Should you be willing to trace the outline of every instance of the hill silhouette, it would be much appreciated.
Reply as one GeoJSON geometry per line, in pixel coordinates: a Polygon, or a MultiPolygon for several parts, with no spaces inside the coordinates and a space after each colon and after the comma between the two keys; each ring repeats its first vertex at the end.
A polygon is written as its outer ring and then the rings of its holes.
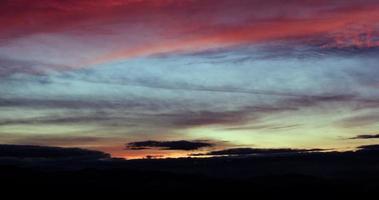
{"type": "Polygon", "coordinates": [[[307,193],[308,192],[322,191],[342,194],[357,193],[361,194],[374,193],[379,190],[379,151],[374,145],[361,147],[361,150],[346,152],[306,152],[286,154],[272,154],[265,156],[248,156],[244,155],[201,158],[153,159],[127,160],[110,158],[108,154],[100,152],[80,149],[30,146],[6,145],[0,145],[0,165],[1,189],[13,189],[34,190],[42,188],[51,191],[91,191],[95,190],[104,191],[135,192],[181,191],[228,192],[242,192],[246,191],[264,194],[273,191],[285,193],[295,191],[307,193]]]}

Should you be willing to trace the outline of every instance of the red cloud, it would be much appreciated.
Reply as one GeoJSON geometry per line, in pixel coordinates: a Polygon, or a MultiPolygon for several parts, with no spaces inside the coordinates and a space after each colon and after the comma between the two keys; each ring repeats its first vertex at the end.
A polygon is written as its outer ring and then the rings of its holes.
{"type": "Polygon", "coordinates": [[[366,47],[378,46],[379,2],[372,0],[324,0],[314,1],[292,0],[288,1],[272,0],[187,0],[180,1],[168,0],[98,0],[94,1],[80,0],[61,1],[53,0],[30,1],[24,0],[17,0],[2,3],[0,7],[0,26],[2,30],[0,34],[0,42],[6,42],[17,38],[39,33],[59,33],[94,41],[89,48],[98,48],[99,55],[89,63],[103,62],[116,59],[123,59],[131,57],[176,51],[194,51],[214,47],[220,47],[237,44],[312,37],[329,37],[334,38],[334,42],[324,45],[328,47],[332,46],[341,47],[349,46],[366,47]]]}

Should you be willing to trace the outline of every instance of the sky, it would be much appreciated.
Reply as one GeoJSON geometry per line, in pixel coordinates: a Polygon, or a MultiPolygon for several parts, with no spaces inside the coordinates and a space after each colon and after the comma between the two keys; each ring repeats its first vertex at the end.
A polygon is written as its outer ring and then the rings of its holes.
{"type": "Polygon", "coordinates": [[[2,0],[0,7],[0,143],[86,148],[104,151],[116,157],[139,158],[149,155],[157,157],[178,157],[233,148],[258,148],[320,149],[342,151],[377,143],[379,136],[379,2],[375,0],[133,0],[6,0],[2,0]]]}

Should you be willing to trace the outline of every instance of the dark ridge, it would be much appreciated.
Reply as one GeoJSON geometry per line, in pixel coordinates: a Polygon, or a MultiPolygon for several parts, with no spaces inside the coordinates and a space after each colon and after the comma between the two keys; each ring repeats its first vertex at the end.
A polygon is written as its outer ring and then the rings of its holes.
{"type": "Polygon", "coordinates": [[[4,145],[0,145],[0,158],[5,158],[3,157],[10,158],[77,158],[81,157],[102,158],[110,158],[110,155],[106,153],[98,151],[82,149],[78,148],[72,148],[50,147],[43,146],[21,145],[6,145],[2,144],[4,145]]]}

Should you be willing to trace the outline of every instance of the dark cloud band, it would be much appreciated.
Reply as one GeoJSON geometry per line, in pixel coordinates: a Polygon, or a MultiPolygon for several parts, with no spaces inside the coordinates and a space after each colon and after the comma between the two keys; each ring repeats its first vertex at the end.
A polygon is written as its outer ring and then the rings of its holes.
{"type": "Polygon", "coordinates": [[[370,135],[366,134],[362,135],[359,135],[355,137],[349,138],[352,139],[379,139],[379,134],[370,135]]]}
{"type": "Polygon", "coordinates": [[[280,148],[275,149],[255,148],[234,148],[230,149],[227,149],[223,150],[213,151],[203,154],[194,154],[194,156],[232,156],[253,155],[261,155],[280,154],[285,154],[302,153],[315,152],[322,151],[322,149],[300,149],[280,148]]]}
{"type": "Polygon", "coordinates": [[[182,150],[186,151],[197,150],[202,148],[211,147],[215,145],[206,141],[188,141],[184,140],[174,141],[157,141],[149,140],[147,141],[131,142],[126,145],[126,149],[129,150],[137,150],[152,149],[157,148],[161,150],[182,150]]]}

